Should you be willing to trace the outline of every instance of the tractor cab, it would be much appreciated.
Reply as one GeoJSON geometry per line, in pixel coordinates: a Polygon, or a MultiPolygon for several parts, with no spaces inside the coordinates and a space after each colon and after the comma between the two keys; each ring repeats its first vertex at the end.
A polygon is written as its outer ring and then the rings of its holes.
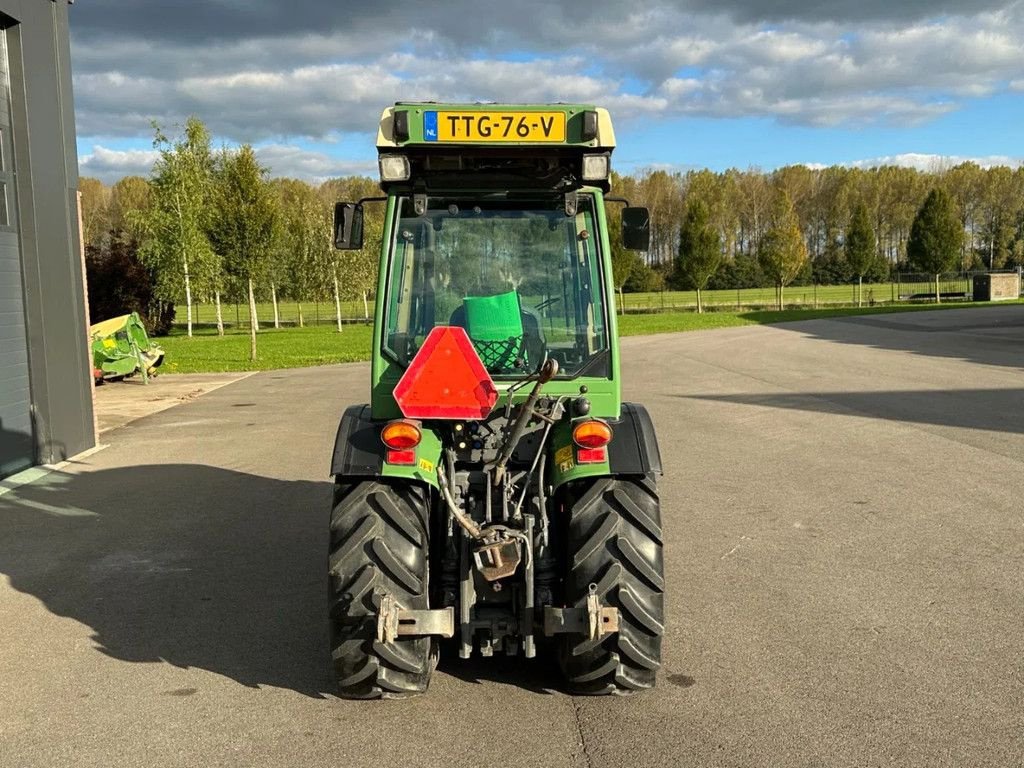
{"type": "Polygon", "coordinates": [[[425,211],[417,216],[411,197],[399,196],[392,235],[390,263],[383,298],[385,310],[381,353],[397,366],[407,366],[432,328],[441,325],[464,327],[491,375],[499,379],[518,379],[537,370],[546,357],[558,360],[562,377],[582,374],[609,376],[609,345],[600,246],[593,198],[584,195],[576,215],[566,216],[560,199],[551,195],[510,198],[506,194],[472,195],[447,194],[427,195],[425,211]]]}
{"type": "MultiPolygon", "coordinates": [[[[517,380],[537,371],[546,358],[558,362],[558,379],[569,380],[584,376],[613,380],[614,301],[604,203],[608,189],[614,134],[607,110],[584,106],[522,106],[399,104],[383,112],[378,135],[379,167],[387,205],[384,246],[378,293],[379,320],[374,369],[374,381],[395,383],[435,326],[458,326],[465,330],[495,380],[517,380]]],[[[363,201],[336,206],[335,241],[341,249],[362,247],[363,201]]],[[[628,248],[646,249],[649,226],[646,209],[629,207],[622,211],[623,236],[628,248]]],[[[374,409],[384,416],[388,404],[381,402],[374,409]]]]}

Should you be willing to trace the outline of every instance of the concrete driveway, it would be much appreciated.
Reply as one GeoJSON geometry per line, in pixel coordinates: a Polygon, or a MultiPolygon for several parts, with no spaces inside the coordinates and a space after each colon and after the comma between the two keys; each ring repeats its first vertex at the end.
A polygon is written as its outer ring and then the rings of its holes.
{"type": "Polygon", "coordinates": [[[626,396],[651,407],[668,468],[663,487],[669,610],[664,666],[657,690],[627,699],[574,699],[557,691],[555,670],[545,660],[444,660],[426,696],[402,702],[348,703],[330,695],[324,576],[330,487],[325,473],[336,424],[344,406],[367,396],[367,365],[261,373],[103,435],[110,448],[0,499],[0,766],[453,766],[495,764],[522,766],[720,766],[1024,766],[1024,306],[856,318],[630,339],[623,343],[626,396]]]}

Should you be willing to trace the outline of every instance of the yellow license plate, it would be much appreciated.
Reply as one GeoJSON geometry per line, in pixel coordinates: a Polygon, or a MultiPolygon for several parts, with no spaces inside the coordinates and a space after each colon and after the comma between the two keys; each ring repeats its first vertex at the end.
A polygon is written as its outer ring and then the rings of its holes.
{"type": "Polygon", "coordinates": [[[566,115],[562,112],[441,112],[427,111],[424,116],[424,136],[427,141],[454,142],[564,142],[566,134],[566,115]]]}

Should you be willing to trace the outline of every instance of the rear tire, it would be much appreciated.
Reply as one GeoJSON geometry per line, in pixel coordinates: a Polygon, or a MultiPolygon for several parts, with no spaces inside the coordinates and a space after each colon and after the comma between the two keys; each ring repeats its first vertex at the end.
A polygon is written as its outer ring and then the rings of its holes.
{"type": "Polygon", "coordinates": [[[638,478],[605,478],[579,482],[570,492],[565,603],[570,606],[584,606],[592,583],[602,605],[619,609],[619,631],[594,641],[582,635],[563,635],[560,656],[561,667],[572,692],[588,694],[626,694],[653,687],[661,659],[661,641],[664,630],[664,581],[660,504],[653,476],[638,478]]]}
{"type": "Polygon", "coordinates": [[[426,691],[437,658],[434,641],[429,637],[401,637],[389,644],[377,640],[377,619],[382,595],[391,594],[401,609],[428,609],[428,499],[425,487],[399,482],[366,481],[336,484],[330,530],[329,574],[331,647],[334,671],[342,698],[398,698],[426,691]]]}

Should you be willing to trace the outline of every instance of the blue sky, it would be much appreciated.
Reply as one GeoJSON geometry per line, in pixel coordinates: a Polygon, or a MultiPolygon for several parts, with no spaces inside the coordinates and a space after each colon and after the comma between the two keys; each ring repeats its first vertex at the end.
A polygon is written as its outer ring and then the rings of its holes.
{"type": "Polygon", "coordinates": [[[90,0],[70,7],[81,171],[110,181],[129,173],[147,173],[153,159],[151,120],[172,128],[194,113],[210,125],[218,143],[252,142],[273,173],[317,180],[336,175],[375,172],[373,138],[381,108],[400,99],[592,102],[611,109],[620,143],[614,162],[619,170],[755,167],[770,169],[788,164],[905,164],[928,168],[969,159],[985,164],[1021,164],[1020,126],[1024,123],[1024,12],[1021,2],[860,2],[777,0],[655,0],[638,7],[608,0],[580,4],[521,0],[517,3],[457,0],[428,5],[386,0],[353,8],[323,0],[270,1],[182,0],[172,6],[152,0],[90,0]]]}

